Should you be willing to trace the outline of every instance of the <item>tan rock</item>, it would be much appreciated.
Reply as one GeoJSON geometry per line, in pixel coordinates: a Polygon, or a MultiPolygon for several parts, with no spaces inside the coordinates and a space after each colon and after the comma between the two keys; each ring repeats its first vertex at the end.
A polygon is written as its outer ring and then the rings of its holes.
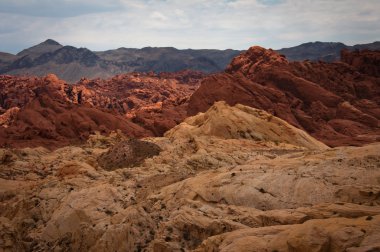
{"type": "Polygon", "coordinates": [[[233,107],[228,106],[226,103],[221,101],[214,104],[207,112],[188,118],[182,123],[166,133],[165,136],[177,138],[184,137],[198,136],[202,135],[215,136],[223,138],[236,138],[251,139],[257,141],[269,141],[277,143],[286,143],[311,149],[326,149],[329,147],[315,139],[306,133],[292,126],[283,120],[264,111],[237,104],[233,107]]]}

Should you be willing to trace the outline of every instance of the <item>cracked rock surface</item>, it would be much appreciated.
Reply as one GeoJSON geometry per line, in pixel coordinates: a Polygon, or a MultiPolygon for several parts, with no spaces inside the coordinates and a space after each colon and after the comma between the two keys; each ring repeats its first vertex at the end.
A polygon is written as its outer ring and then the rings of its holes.
{"type": "Polygon", "coordinates": [[[149,156],[133,166],[123,166],[115,170],[107,170],[98,162],[99,158],[126,139],[117,132],[108,136],[92,135],[86,144],[79,146],[69,146],[52,151],[44,148],[0,149],[0,250],[6,251],[278,251],[377,251],[380,247],[380,143],[375,143],[359,147],[344,147],[330,148],[277,118],[266,120],[265,114],[240,105],[231,107],[224,103],[217,103],[205,113],[189,119],[166,133],[164,137],[143,139],[162,149],[156,156],[149,156]],[[275,127],[271,123],[278,125],[272,130],[285,129],[281,138],[267,128],[275,127]],[[253,134],[266,136],[261,139],[249,137],[248,129],[253,134]],[[300,134],[309,141],[296,141],[300,134]],[[244,112],[244,117],[232,116],[244,112]]]}

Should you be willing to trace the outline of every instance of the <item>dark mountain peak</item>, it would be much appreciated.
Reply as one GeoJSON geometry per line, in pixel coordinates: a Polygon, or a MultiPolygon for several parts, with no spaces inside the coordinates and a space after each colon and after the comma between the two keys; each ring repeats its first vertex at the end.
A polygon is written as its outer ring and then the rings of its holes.
{"type": "Polygon", "coordinates": [[[55,41],[51,39],[47,39],[47,40],[41,43],[24,50],[23,50],[16,55],[19,56],[25,56],[27,55],[31,57],[32,58],[36,58],[40,56],[45,53],[52,52],[62,47],[62,45],[55,41]]]}
{"type": "Polygon", "coordinates": [[[38,45],[53,45],[62,46],[61,44],[56,41],[52,39],[48,39],[43,42],[38,45]]]}

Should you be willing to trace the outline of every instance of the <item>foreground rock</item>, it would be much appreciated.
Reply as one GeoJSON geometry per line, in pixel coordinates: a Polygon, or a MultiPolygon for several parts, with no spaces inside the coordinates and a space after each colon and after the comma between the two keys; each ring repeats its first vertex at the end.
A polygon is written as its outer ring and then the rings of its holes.
{"type": "Polygon", "coordinates": [[[218,103],[204,114],[192,118],[167,133],[165,137],[144,139],[161,147],[161,152],[157,155],[146,159],[132,167],[128,164],[119,169],[107,171],[97,162],[104,153],[112,154],[112,145],[124,140],[121,134],[112,134],[108,137],[100,135],[91,135],[87,144],[79,147],[70,146],[52,151],[42,148],[2,149],[0,153],[0,249],[7,251],[204,251],[374,251],[378,248],[380,212],[379,188],[380,168],[379,143],[358,147],[343,147],[330,149],[304,133],[314,145],[281,142],[292,137],[285,135],[295,133],[295,140],[301,133],[274,116],[269,122],[265,112],[241,106],[230,108],[222,103],[218,103]],[[252,134],[264,134],[263,139],[247,138],[245,134],[234,135],[225,130],[227,126],[234,130],[246,131],[247,122],[255,122],[252,134]],[[286,129],[277,142],[269,138],[277,135],[265,129],[274,127],[273,122],[281,129],[286,129]],[[224,122],[215,125],[210,123],[224,117],[224,122]],[[200,130],[195,130],[194,125],[200,125],[200,130]],[[192,132],[190,136],[182,132],[192,132]]]}
{"type": "Polygon", "coordinates": [[[194,115],[199,112],[204,112],[216,101],[225,100],[230,106],[238,103],[261,109],[281,118],[293,125],[306,131],[314,137],[330,146],[353,145],[362,145],[366,143],[377,142],[380,138],[380,110],[379,106],[380,96],[380,80],[378,76],[377,62],[380,54],[378,51],[348,52],[343,52],[343,59],[346,63],[341,62],[331,63],[305,61],[301,62],[288,62],[286,58],[273,51],[256,46],[236,57],[227,68],[225,73],[216,74],[205,79],[198,90],[191,97],[188,108],[188,115],[194,115]]]}
{"type": "Polygon", "coordinates": [[[270,248],[274,251],[346,251],[350,252],[369,251],[380,251],[380,245],[379,241],[380,223],[380,215],[373,217],[369,216],[355,219],[339,218],[333,218],[326,220],[311,220],[303,224],[290,225],[286,225],[271,227],[244,229],[210,238],[203,243],[196,251],[265,251],[270,248]]]}

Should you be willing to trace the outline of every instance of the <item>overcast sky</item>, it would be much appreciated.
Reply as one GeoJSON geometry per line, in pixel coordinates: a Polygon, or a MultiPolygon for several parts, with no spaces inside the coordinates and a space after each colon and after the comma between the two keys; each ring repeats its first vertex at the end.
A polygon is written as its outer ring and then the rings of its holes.
{"type": "Polygon", "coordinates": [[[122,47],[171,46],[182,49],[187,48],[246,49],[253,45],[260,45],[264,47],[277,49],[311,41],[340,41],[349,45],[372,42],[380,39],[380,0],[0,0],[0,51],[15,53],[50,38],[64,45],[72,45],[78,47],[86,47],[92,50],[104,50],[122,47]]]}

